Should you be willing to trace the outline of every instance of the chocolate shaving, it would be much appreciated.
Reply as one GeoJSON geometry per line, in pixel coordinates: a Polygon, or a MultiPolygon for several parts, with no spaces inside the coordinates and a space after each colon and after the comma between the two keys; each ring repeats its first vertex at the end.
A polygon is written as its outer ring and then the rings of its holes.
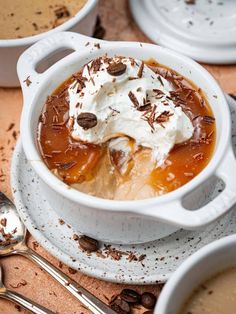
{"type": "Polygon", "coordinates": [[[157,77],[162,86],[164,86],[163,80],[162,80],[161,76],[159,76],[157,77]]]}
{"type": "Polygon", "coordinates": [[[10,123],[10,124],[7,130],[6,129],[7,132],[13,129],[15,125],[15,123],[10,123]]]}
{"type": "Polygon", "coordinates": [[[93,77],[91,75],[90,80],[95,87],[95,83],[93,77]]]}
{"type": "Polygon", "coordinates": [[[153,93],[154,92],[158,95],[163,95],[164,96],[165,95],[163,91],[159,89],[153,89],[153,93]]]}
{"type": "Polygon", "coordinates": [[[29,76],[22,82],[26,83],[26,85],[27,87],[31,85],[32,81],[30,80],[30,76],[29,76]]]}
{"type": "Polygon", "coordinates": [[[205,102],[204,98],[201,98],[200,103],[201,107],[204,107],[205,106],[205,102]]]}
{"type": "Polygon", "coordinates": [[[76,270],[70,267],[68,267],[68,270],[70,274],[76,274],[78,272],[76,270]]]}
{"type": "Polygon", "coordinates": [[[151,109],[151,105],[152,104],[148,103],[146,104],[145,104],[139,107],[138,110],[141,111],[147,111],[151,109]]]}
{"type": "Polygon", "coordinates": [[[98,49],[100,49],[101,48],[99,43],[95,43],[94,46],[95,47],[98,49]]]}
{"type": "Polygon", "coordinates": [[[215,122],[215,118],[210,116],[203,116],[203,119],[202,119],[205,123],[209,124],[213,124],[215,122]]]}
{"type": "Polygon", "coordinates": [[[82,78],[81,76],[81,78],[77,78],[77,85],[78,83],[77,89],[77,93],[81,91],[85,86],[84,80],[82,78]]]}
{"type": "Polygon", "coordinates": [[[99,71],[101,64],[101,58],[96,58],[96,59],[92,61],[91,66],[91,67],[95,73],[98,71],[99,71]]]}
{"type": "Polygon", "coordinates": [[[14,130],[12,133],[12,135],[15,141],[16,139],[17,141],[17,132],[14,130]]]}
{"type": "Polygon", "coordinates": [[[151,110],[149,110],[144,113],[144,117],[145,119],[148,123],[152,129],[153,131],[154,129],[154,125],[153,125],[155,121],[156,118],[155,117],[156,105],[154,105],[154,106],[149,109],[151,110]]]}
{"type": "Polygon", "coordinates": [[[168,111],[164,111],[156,118],[156,122],[159,123],[167,122],[169,119],[169,117],[173,115],[173,113],[171,113],[168,111]]]}
{"type": "Polygon", "coordinates": [[[112,111],[112,116],[114,116],[120,113],[120,111],[111,107],[112,106],[107,107],[112,111]]]}
{"type": "Polygon", "coordinates": [[[33,241],[32,243],[34,251],[35,250],[36,251],[39,246],[39,243],[37,241],[33,241]]]}
{"type": "Polygon", "coordinates": [[[59,112],[57,108],[55,108],[57,107],[53,105],[52,107],[56,114],[59,115],[59,112]]]}
{"type": "Polygon", "coordinates": [[[18,312],[21,312],[21,308],[22,310],[21,306],[17,305],[14,305],[14,306],[18,312]]]}
{"type": "Polygon", "coordinates": [[[63,163],[58,163],[58,168],[61,170],[68,170],[75,166],[77,163],[76,161],[69,161],[71,162],[63,163]]]}
{"type": "Polygon", "coordinates": [[[185,0],[185,3],[189,5],[194,5],[196,2],[196,0],[185,0]]]}
{"type": "Polygon", "coordinates": [[[65,223],[65,221],[64,220],[60,218],[59,220],[58,218],[58,221],[60,225],[64,225],[65,223]]]}
{"type": "Polygon", "coordinates": [[[52,124],[52,129],[56,131],[59,131],[63,129],[63,126],[59,124],[52,124]]]}
{"type": "Polygon", "coordinates": [[[144,66],[144,62],[142,61],[141,63],[137,74],[138,78],[141,78],[143,73],[144,66]]]}
{"type": "Polygon", "coordinates": [[[135,108],[139,108],[139,103],[136,97],[131,90],[128,95],[135,108]]]}
{"type": "Polygon", "coordinates": [[[14,288],[18,288],[22,286],[26,286],[27,285],[27,281],[23,279],[24,280],[22,280],[18,283],[16,284],[18,285],[14,285],[10,284],[11,287],[14,288]]]}

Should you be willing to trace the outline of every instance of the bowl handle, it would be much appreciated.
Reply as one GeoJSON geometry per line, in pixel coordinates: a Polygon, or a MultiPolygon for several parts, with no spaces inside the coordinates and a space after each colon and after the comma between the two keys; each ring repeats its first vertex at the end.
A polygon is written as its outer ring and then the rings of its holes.
{"type": "Polygon", "coordinates": [[[216,176],[220,178],[224,181],[225,185],[225,189],[214,199],[199,209],[195,210],[191,210],[185,209],[182,205],[181,199],[174,201],[167,205],[160,206],[157,208],[147,208],[145,211],[145,216],[149,216],[155,218],[163,222],[181,227],[186,229],[193,230],[206,225],[214,221],[227,212],[236,202],[236,161],[231,145],[228,150],[224,159],[219,167],[216,172],[216,176]]]}
{"type": "Polygon", "coordinates": [[[60,60],[54,63],[50,68],[46,70],[42,73],[38,73],[36,70],[37,65],[44,59],[63,49],[71,49],[75,51],[81,50],[86,48],[87,44],[93,43],[93,48],[95,43],[99,43],[104,41],[85,36],[77,33],[69,32],[60,32],[41,40],[30,47],[24,52],[23,52],[18,61],[17,66],[17,71],[23,92],[24,96],[27,94],[27,96],[35,91],[35,86],[39,86],[38,85],[46,74],[48,70],[52,68],[57,62],[60,62],[60,60]]]}

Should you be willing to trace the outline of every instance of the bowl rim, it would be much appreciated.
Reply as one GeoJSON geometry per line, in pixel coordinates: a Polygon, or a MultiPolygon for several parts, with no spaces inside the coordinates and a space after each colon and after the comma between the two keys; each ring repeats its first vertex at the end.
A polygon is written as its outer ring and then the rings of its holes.
{"type": "Polygon", "coordinates": [[[211,243],[204,246],[192,255],[185,260],[174,273],[168,281],[164,287],[161,293],[154,311],[155,314],[162,313],[167,313],[169,302],[171,299],[171,297],[175,292],[184,277],[189,275],[194,267],[199,263],[204,261],[206,262],[210,256],[214,255],[217,251],[225,250],[236,246],[236,234],[233,234],[214,241],[211,243]]]}
{"type": "Polygon", "coordinates": [[[57,32],[60,32],[65,31],[72,28],[85,17],[90,13],[97,4],[99,0],[87,0],[87,1],[83,7],[71,18],[67,20],[67,21],[56,27],[47,31],[42,32],[38,34],[21,38],[5,39],[0,39],[0,48],[6,48],[23,46],[27,45],[31,45],[47,36],[49,36],[57,32]]]}
{"type": "MultiPolygon", "coordinates": [[[[158,50],[165,53],[170,57],[180,59],[182,63],[190,69],[195,68],[196,71],[201,73],[201,76],[207,78],[213,94],[217,96],[219,101],[224,104],[224,112],[225,116],[223,120],[224,126],[224,130],[227,140],[223,140],[222,136],[219,143],[221,146],[221,154],[216,154],[217,148],[211,159],[205,168],[194,178],[189,182],[181,187],[173,191],[161,196],[138,200],[114,200],[104,199],[81,192],[69,186],[54,175],[50,171],[42,160],[35,143],[30,143],[32,134],[31,128],[26,126],[25,121],[32,119],[33,113],[28,109],[23,110],[23,114],[21,120],[21,132],[25,140],[22,141],[25,153],[28,158],[41,179],[55,191],[64,197],[79,204],[93,208],[110,211],[129,212],[143,214],[143,207],[156,207],[163,204],[174,202],[194,189],[211,176],[217,168],[222,160],[226,151],[229,146],[230,128],[231,125],[229,109],[223,92],[217,82],[208,71],[192,59],[167,48],[165,48],[152,44],[142,44],[135,42],[104,42],[99,49],[102,53],[103,44],[108,51],[113,49],[124,47],[134,49],[141,49],[148,48],[158,50]],[[34,152],[31,154],[28,144],[34,152]],[[28,130],[30,135],[28,136],[28,130]],[[36,160],[36,154],[38,158],[36,160]]],[[[61,68],[73,62],[74,59],[78,58],[75,52],[62,60],[60,60],[58,66],[61,68]]],[[[79,52],[81,58],[85,58],[86,55],[90,57],[89,50],[85,49],[79,52]]],[[[31,103],[36,103],[39,98],[39,88],[31,103]]],[[[48,70],[47,79],[53,74],[53,67],[48,70]]],[[[46,84],[43,82],[39,85],[41,88],[46,84]]]]}

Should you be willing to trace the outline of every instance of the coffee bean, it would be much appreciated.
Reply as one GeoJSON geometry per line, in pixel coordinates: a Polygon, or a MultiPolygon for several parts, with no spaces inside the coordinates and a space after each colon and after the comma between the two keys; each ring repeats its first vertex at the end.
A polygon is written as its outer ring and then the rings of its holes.
{"type": "Polygon", "coordinates": [[[108,66],[107,71],[110,75],[114,76],[118,76],[123,74],[124,72],[125,74],[126,68],[127,66],[121,62],[117,63],[112,63],[108,66]]]}
{"type": "Polygon", "coordinates": [[[83,112],[78,115],[77,120],[78,125],[82,127],[82,128],[86,130],[95,127],[97,124],[97,118],[95,114],[87,112],[83,112]]]}
{"type": "Polygon", "coordinates": [[[113,309],[116,312],[120,314],[126,314],[130,313],[130,308],[129,304],[125,301],[121,299],[116,298],[111,304],[110,306],[112,310],[113,309]]]}
{"type": "Polygon", "coordinates": [[[156,298],[153,294],[148,292],[144,292],[141,296],[141,303],[145,308],[149,309],[153,309],[155,306],[156,302],[156,298]]]}
{"type": "Polygon", "coordinates": [[[98,250],[99,246],[99,245],[98,241],[85,235],[83,235],[79,237],[79,244],[82,249],[88,252],[94,252],[98,250]]]}
{"type": "Polygon", "coordinates": [[[140,298],[141,300],[140,294],[135,291],[131,289],[123,289],[120,295],[121,299],[129,303],[136,304],[140,303],[140,298]]]}

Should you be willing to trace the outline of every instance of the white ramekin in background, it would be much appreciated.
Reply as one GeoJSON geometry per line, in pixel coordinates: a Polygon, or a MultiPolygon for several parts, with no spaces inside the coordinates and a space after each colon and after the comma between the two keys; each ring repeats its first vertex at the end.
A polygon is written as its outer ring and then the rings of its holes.
{"type": "Polygon", "coordinates": [[[16,87],[20,85],[17,75],[16,67],[19,56],[29,47],[38,41],[46,37],[54,34],[60,31],[71,31],[78,32],[85,35],[91,36],[93,32],[96,20],[97,12],[97,8],[98,0],[87,0],[87,2],[81,10],[73,17],[66,22],[59,26],[46,32],[41,33],[33,36],[17,39],[0,39],[0,86],[5,87],[16,87]]]}
{"type": "Polygon", "coordinates": [[[179,314],[181,309],[181,308],[191,295],[195,288],[196,288],[202,283],[216,274],[230,267],[236,266],[236,235],[232,235],[213,242],[199,250],[186,260],[176,271],[164,287],[159,297],[154,313],[159,314],[179,314]]]}
{"type": "MultiPolygon", "coordinates": [[[[168,49],[154,45],[131,42],[112,42],[98,41],[78,34],[67,32],[61,32],[53,35],[37,43],[24,52],[19,60],[17,69],[24,96],[24,105],[21,120],[21,134],[24,151],[33,168],[40,178],[42,191],[54,210],[67,222],[71,224],[78,231],[107,242],[126,243],[138,243],[150,241],[167,235],[180,228],[191,229],[196,229],[212,222],[227,212],[236,200],[236,164],[231,145],[231,122],[229,109],[224,94],[212,76],[201,66],[192,60],[168,49]],[[106,53],[110,56],[117,55],[123,55],[145,60],[152,58],[178,72],[191,80],[205,92],[210,103],[216,119],[217,137],[216,149],[211,160],[205,169],[190,182],[178,189],[163,196],[137,201],[117,201],[103,199],[88,195],[71,188],[52,174],[43,161],[40,155],[37,144],[37,129],[39,116],[46,99],[61,83],[90,60],[106,53]],[[204,186],[205,181],[214,176],[224,180],[225,188],[215,199],[195,210],[184,209],[183,202],[185,197],[199,186],[204,186]],[[75,52],[60,60],[43,73],[37,73],[35,69],[38,63],[63,47],[75,50],[75,52]],[[28,87],[24,81],[28,76],[32,82],[28,87]]],[[[199,198],[199,188],[191,198],[194,208],[199,198]]]]}

